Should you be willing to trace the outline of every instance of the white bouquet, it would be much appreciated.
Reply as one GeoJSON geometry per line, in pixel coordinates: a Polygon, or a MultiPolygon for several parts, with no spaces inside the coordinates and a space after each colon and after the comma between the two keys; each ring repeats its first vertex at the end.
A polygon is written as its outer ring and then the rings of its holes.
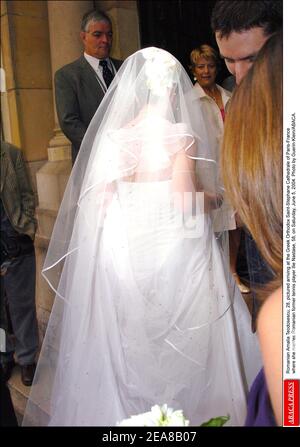
{"type": "MultiPolygon", "coordinates": [[[[174,410],[168,407],[167,404],[161,405],[163,406],[156,405],[151,408],[151,411],[141,414],[131,416],[129,419],[125,419],[117,424],[119,426],[142,426],[146,427],[161,426],[175,426],[180,427],[185,426],[189,426],[189,420],[185,418],[182,410],[174,410]]],[[[200,425],[202,426],[222,426],[229,420],[229,416],[220,416],[222,417],[213,418],[208,421],[200,425]]]]}

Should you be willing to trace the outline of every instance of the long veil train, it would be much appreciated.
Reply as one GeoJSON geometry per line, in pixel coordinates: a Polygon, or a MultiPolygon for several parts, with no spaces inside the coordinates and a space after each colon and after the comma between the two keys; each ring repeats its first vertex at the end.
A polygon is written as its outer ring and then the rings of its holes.
{"type": "Polygon", "coordinates": [[[118,72],[88,129],[70,178],[53,232],[43,271],[56,296],[22,425],[113,425],[130,415],[145,412],[154,404],[165,404],[182,409],[192,424],[198,425],[211,417],[230,414],[230,425],[244,425],[247,388],[260,368],[260,360],[256,336],[251,333],[249,312],[229,272],[227,223],[224,212],[223,231],[214,232],[213,211],[220,209],[224,192],[219,176],[216,154],[211,153],[200,107],[192,97],[192,84],[179,62],[166,51],[148,47],[129,57],[118,72]]]}

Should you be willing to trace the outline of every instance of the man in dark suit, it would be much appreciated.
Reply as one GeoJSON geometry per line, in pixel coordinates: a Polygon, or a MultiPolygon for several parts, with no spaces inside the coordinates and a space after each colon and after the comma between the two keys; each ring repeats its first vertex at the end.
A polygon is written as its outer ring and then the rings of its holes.
{"type": "Polygon", "coordinates": [[[123,62],[109,57],[112,44],[112,24],[110,19],[104,12],[97,10],[92,10],[84,15],[82,19],[80,36],[82,40],[84,48],[84,54],[77,60],[63,67],[56,72],[55,77],[55,92],[57,112],[60,125],[63,132],[72,143],[72,159],[73,165],[75,160],[85,133],[115,74],[123,62]]]}

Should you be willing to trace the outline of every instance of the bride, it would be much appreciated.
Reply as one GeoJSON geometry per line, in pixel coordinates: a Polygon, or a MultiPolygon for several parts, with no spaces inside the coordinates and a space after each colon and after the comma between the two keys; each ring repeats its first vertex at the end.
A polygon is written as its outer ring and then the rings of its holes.
{"type": "Polygon", "coordinates": [[[139,51],[126,60],[116,76],[89,127],[68,184],[54,229],[44,267],[43,273],[56,296],[22,425],[83,426],[113,426],[132,415],[148,411],[153,404],[165,404],[175,409],[181,409],[194,426],[212,417],[230,415],[230,425],[243,425],[246,412],[246,396],[248,388],[261,366],[256,338],[251,332],[248,310],[229,272],[227,230],[227,224],[224,217],[223,230],[215,233],[213,229],[213,213],[222,203],[222,186],[219,180],[216,158],[208,146],[202,115],[197,102],[191,99],[192,84],[179,62],[166,51],[149,47],[139,51]]]}

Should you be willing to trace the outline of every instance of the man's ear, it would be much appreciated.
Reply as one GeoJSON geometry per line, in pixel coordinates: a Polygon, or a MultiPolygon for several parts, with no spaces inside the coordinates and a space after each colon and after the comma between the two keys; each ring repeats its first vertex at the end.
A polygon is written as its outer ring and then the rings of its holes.
{"type": "Polygon", "coordinates": [[[83,42],[85,41],[85,37],[86,33],[83,31],[80,32],[80,37],[83,42]]]}

